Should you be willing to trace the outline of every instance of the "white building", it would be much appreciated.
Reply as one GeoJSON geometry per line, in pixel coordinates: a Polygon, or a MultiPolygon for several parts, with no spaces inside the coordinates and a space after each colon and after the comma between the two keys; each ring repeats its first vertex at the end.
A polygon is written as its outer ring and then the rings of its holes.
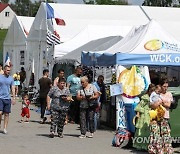
{"type": "Polygon", "coordinates": [[[15,14],[13,10],[10,8],[9,4],[1,3],[0,1],[0,29],[8,29],[10,25],[15,14]]]}

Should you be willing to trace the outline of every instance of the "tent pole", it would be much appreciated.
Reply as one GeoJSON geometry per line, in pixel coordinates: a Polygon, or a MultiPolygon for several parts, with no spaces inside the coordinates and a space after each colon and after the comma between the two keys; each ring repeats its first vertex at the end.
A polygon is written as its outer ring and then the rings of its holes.
{"type": "Polygon", "coordinates": [[[95,68],[96,60],[95,53],[94,53],[92,58],[93,62],[93,83],[95,80],[95,68]]]}
{"type": "Polygon", "coordinates": [[[93,82],[95,82],[95,66],[93,66],[93,82]]]}

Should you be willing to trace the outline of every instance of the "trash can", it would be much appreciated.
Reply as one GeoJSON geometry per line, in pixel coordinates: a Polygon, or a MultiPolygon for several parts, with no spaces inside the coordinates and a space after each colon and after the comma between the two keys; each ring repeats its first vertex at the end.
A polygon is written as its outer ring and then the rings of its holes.
{"type": "Polygon", "coordinates": [[[170,109],[170,121],[169,119],[171,130],[171,136],[174,137],[180,137],[180,95],[178,96],[173,96],[175,97],[179,97],[179,99],[177,99],[178,103],[176,108],[174,109],[170,109]]]}
{"type": "Polygon", "coordinates": [[[125,108],[125,113],[126,111],[125,115],[126,119],[127,130],[131,132],[131,133],[135,133],[135,126],[133,124],[133,119],[136,113],[135,114],[135,110],[134,110],[138,103],[128,103],[126,104],[127,103],[124,104],[125,108]]]}
{"type": "Polygon", "coordinates": [[[170,109],[170,121],[169,119],[171,130],[171,136],[174,137],[180,137],[180,117],[179,119],[180,115],[180,87],[169,87],[168,90],[169,91],[172,93],[173,97],[174,98],[177,103],[178,101],[176,108],[174,109],[170,109]]]}

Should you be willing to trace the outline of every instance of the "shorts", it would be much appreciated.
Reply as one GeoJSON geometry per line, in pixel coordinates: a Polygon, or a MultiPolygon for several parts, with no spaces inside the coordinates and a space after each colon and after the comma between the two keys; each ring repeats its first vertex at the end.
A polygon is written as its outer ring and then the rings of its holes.
{"type": "Polygon", "coordinates": [[[14,84],[15,86],[19,86],[20,85],[20,81],[16,80],[18,81],[14,81],[14,84]]]}
{"type": "Polygon", "coordinates": [[[2,111],[4,113],[11,113],[11,99],[0,99],[0,111],[2,111]]]}
{"type": "Polygon", "coordinates": [[[22,111],[21,115],[22,117],[27,116],[25,117],[30,118],[30,113],[29,108],[25,107],[21,109],[23,110],[22,111]]]}

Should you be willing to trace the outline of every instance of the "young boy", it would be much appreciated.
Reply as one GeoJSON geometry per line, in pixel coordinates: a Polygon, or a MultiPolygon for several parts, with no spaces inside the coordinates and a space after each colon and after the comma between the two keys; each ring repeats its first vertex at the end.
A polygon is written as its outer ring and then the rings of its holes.
{"type": "Polygon", "coordinates": [[[23,96],[22,107],[21,117],[22,116],[21,122],[24,122],[29,123],[30,113],[29,107],[30,103],[29,98],[28,100],[28,95],[26,94],[23,96]],[[26,116],[26,121],[24,121],[24,117],[26,116]]]}

